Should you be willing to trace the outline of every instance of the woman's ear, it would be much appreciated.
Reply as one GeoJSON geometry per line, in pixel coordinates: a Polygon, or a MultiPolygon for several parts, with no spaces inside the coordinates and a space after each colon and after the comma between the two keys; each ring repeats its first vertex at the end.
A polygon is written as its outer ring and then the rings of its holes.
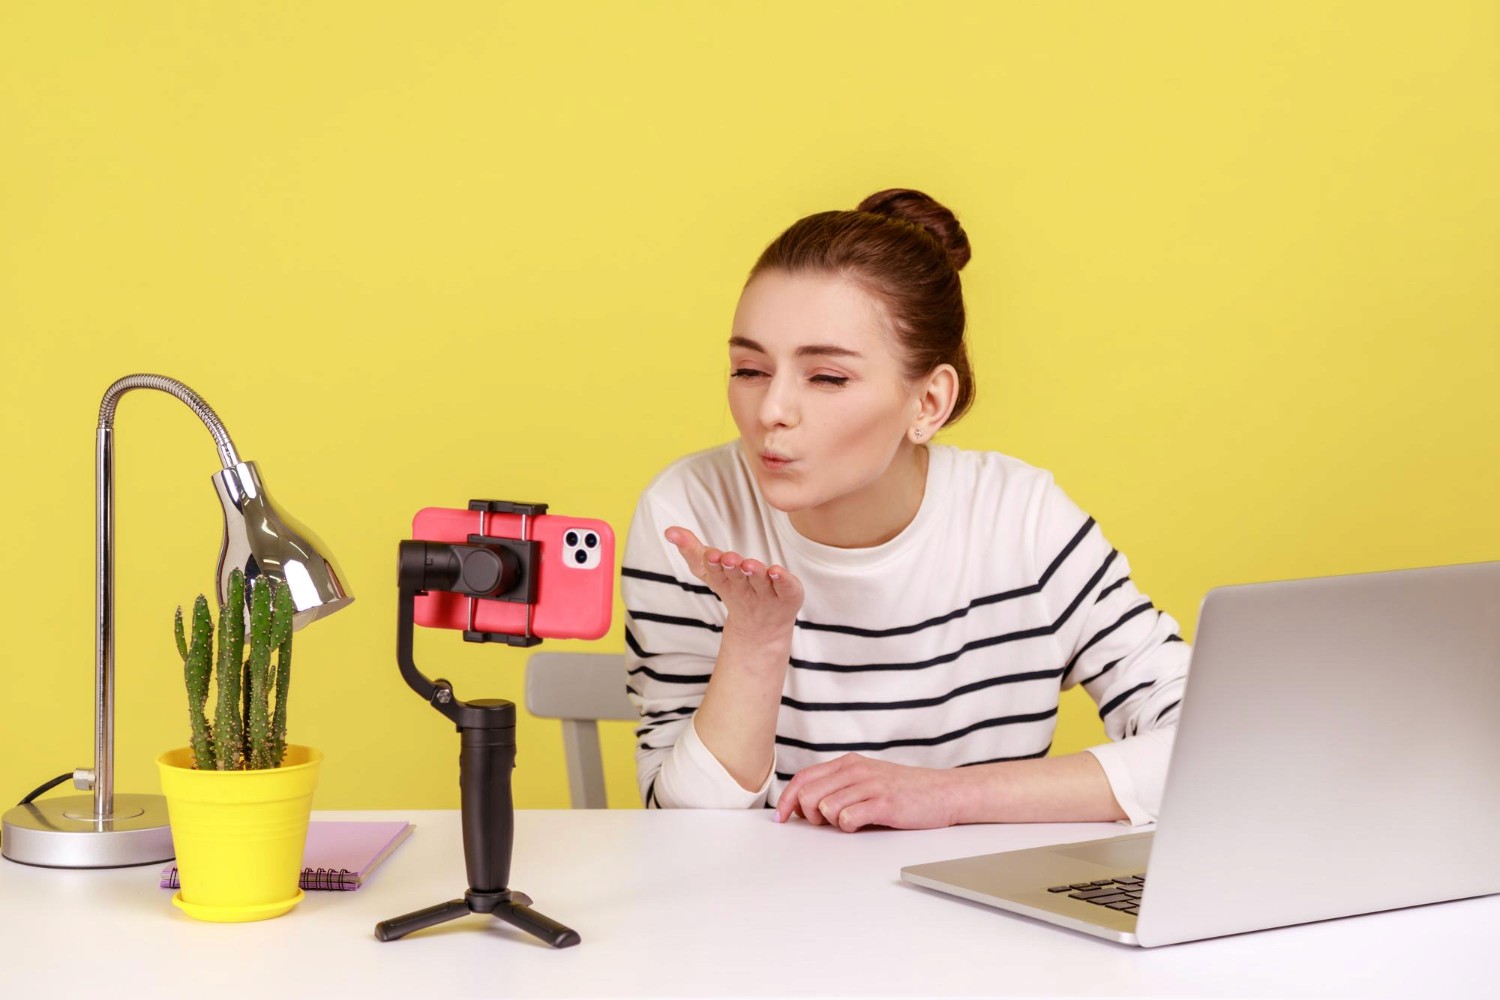
{"type": "Polygon", "coordinates": [[[915,398],[916,412],[908,433],[916,442],[930,440],[947,421],[957,400],[959,381],[956,369],[951,365],[943,363],[918,382],[915,398]]]}

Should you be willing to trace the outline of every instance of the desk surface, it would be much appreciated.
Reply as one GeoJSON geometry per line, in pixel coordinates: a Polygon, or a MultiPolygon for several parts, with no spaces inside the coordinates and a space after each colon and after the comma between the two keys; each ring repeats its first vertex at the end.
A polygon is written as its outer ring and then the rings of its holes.
{"type": "Polygon", "coordinates": [[[1148,950],[1119,945],[903,884],[898,873],[905,864],[1126,833],[1116,824],[974,826],[923,832],[867,831],[849,835],[803,823],[773,824],[768,811],[600,811],[521,811],[517,816],[513,887],[532,895],[536,909],[580,931],[581,945],[556,952],[496,920],[472,916],[386,944],[372,937],[376,921],[461,896],[465,883],[457,812],[315,812],[315,819],[412,819],[417,830],[357,892],[310,892],[300,906],[282,918],[241,925],[199,923],[179,912],[156,882],[159,866],[103,871],[60,871],[0,863],[0,996],[39,997],[102,991],[109,996],[290,998],[307,996],[416,997],[1038,996],[1275,997],[1494,996],[1500,895],[1148,950]]]}

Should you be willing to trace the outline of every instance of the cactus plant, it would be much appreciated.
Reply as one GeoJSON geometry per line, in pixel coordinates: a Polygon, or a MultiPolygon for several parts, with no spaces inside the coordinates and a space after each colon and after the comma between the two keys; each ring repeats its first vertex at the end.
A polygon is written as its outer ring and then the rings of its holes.
{"type": "Polygon", "coordinates": [[[286,712],[292,653],[292,617],[294,610],[289,589],[285,586],[276,589],[273,601],[273,632],[271,639],[277,650],[277,661],[274,684],[276,704],[271,724],[272,756],[278,761],[284,758],[286,750],[286,712]]]}
{"type": "Polygon", "coordinates": [[[217,664],[218,692],[216,711],[215,770],[237,770],[241,768],[243,728],[240,718],[241,687],[240,676],[244,645],[244,575],[237,569],[231,572],[228,603],[221,607],[217,664]]]}
{"type": "Polygon", "coordinates": [[[271,646],[270,642],[271,624],[270,592],[268,588],[257,586],[252,589],[250,620],[250,653],[248,663],[250,682],[245,692],[247,712],[247,732],[250,757],[247,766],[251,769],[262,769],[269,766],[270,721],[267,682],[270,668],[271,646]]]}
{"type": "Polygon", "coordinates": [[[197,766],[201,769],[214,768],[214,760],[211,728],[205,711],[210,675],[209,651],[212,645],[212,625],[206,600],[201,594],[195,602],[193,610],[192,643],[184,647],[181,607],[176,612],[175,628],[179,652],[184,658],[185,679],[188,693],[192,748],[197,766]]]}
{"type": "Polygon", "coordinates": [[[214,630],[206,598],[200,594],[193,606],[190,638],[184,632],[182,608],[178,607],[174,620],[176,647],[183,661],[190,722],[190,743],[196,767],[204,771],[278,768],[286,753],[286,711],[292,648],[292,618],[294,610],[289,590],[261,576],[250,586],[249,654],[246,658],[245,579],[238,569],[230,576],[229,601],[220,608],[217,657],[214,653],[214,630]],[[210,721],[206,711],[211,672],[218,683],[214,717],[210,721]]]}

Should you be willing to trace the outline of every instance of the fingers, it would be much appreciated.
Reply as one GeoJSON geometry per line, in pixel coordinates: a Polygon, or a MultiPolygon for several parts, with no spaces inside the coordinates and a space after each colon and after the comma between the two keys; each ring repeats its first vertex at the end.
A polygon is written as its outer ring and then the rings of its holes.
{"type": "Polygon", "coordinates": [[[845,776],[836,773],[820,781],[809,783],[796,796],[799,812],[814,825],[822,825],[836,820],[837,812],[830,813],[825,806],[825,802],[832,796],[848,788],[848,781],[845,776]]]}
{"type": "Polygon", "coordinates": [[[777,817],[781,822],[794,813],[803,815],[812,825],[831,825],[846,833],[873,826],[900,829],[926,829],[947,826],[964,821],[955,817],[950,795],[941,788],[961,779],[941,777],[953,772],[899,765],[850,753],[836,760],[808,767],[794,776],[777,800],[777,817]]]}
{"type": "Polygon", "coordinates": [[[798,811],[814,825],[830,824],[837,825],[840,811],[844,806],[864,798],[865,794],[859,790],[866,784],[849,768],[845,767],[837,769],[818,779],[806,783],[795,795],[798,811]]]}
{"type": "Polygon", "coordinates": [[[868,797],[842,808],[837,815],[836,824],[840,830],[851,833],[869,825],[888,825],[888,821],[884,818],[885,803],[876,797],[868,797]]]}
{"type": "Polygon", "coordinates": [[[714,591],[722,596],[725,579],[724,567],[722,563],[724,552],[715,548],[706,548],[701,550],[701,557],[703,569],[701,577],[714,591]]]}
{"type": "Polygon", "coordinates": [[[773,584],[767,573],[767,568],[764,563],[753,559],[746,559],[740,566],[741,572],[745,577],[751,591],[760,597],[770,598],[775,596],[773,584]]]}
{"type": "Polygon", "coordinates": [[[828,823],[846,832],[853,832],[863,826],[876,821],[875,816],[880,803],[876,797],[879,790],[877,782],[861,781],[838,789],[824,797],[819,805],[819,810],[828,823]]]}
{"type": "Polygon", "coordinates": [[[801,594],[800,584],[780,565],[769,567],[761,561],[748,558],[738,553],[705,546],[690,529],[674,525],[664,530],[664,537],[678,548],[690,570],[721,597],[753,594],[765,598],[784,598],[790,593],[801,594]]]}
{"type": "Polygon", "coordinates": [[[736,553],[725,553],[725,564],[729,578],[738,582],[733,571],[737,569],[748,585],[745,589],[759,597],[784,601],[794,600],[800,608],[802,591],[800,582],[780,565],[767,566],[763,561],[743,557],[736,553]]]}
{"type": "Polygon", "coordinates": [[[745,568],[747,561],[744,556],[732,551],[722,552],[711,548],[708,552],[710,559],[710,569],[714,576],[710,583],[718,594],[727,601],[748,596],[753,593],[745,568]]]}
{"type": "Polygon", "coordinates": [[[743,573],[737,571],[743,560],[738,554],[704,546],[691,530],[678,526],[671,526],[664,533],[664,537],[678,548],[691,572],[721,597],[749,589],[742,586],[743,573]]]}
{"type": "Polygon", "coordinates": [[[890,791],[882,777],[881,765],[858,753],[849,753],[835,760],[813,765],[797,773],[780,795],[776,808],[776,822],[785,822],[793,815],[802,815],[811,825],[831,825],[844,832],[854,832],[866,826],[889,824],[890,791]]]}
{"type": "Polygon", "coordinates": [[[776,822],[785,822],[794,814],[800,814],[812,824],[820,825],[827,821],[817,806],[824,796],[848,784],[848,778],[840,776],[851,764],[866,759],[857,754],[847,754],[839,758],[806,767],[794,775],[779,797],[776,810],[776,822]]]}
{"type": "Polygon", "coordinates": [[[802,815],[798,803],[797,794],[800,790],[798,783],[798,776],[794,776],[792,780],[782,792],[777,802],[775,813],[775,822],[785,823],[794,815],[802,815]]]}
{"type": "Polygon", "coordinates": [[[664,533],[664,537],[678,548],[690,571],[701,580],[705,580],[707,569],[705,548],[696,536],[691,530],[678,526],[671,526],[664,533]]]}
{"type": "Polygon", "coordinates": [[[780,564],[767,565],[761,561],[746,558],[737,553],[706,547],[690,529],[673,524],[664,531],[664,537],[679,549],[690,570],[704,582],[709,582],[709,577],[732,584],[739,582],[734,574],[721,571],[738,569],[750,582],[749,590],[761,596],[773,596],[785,600],[795,599],[800,606],[803,593],[801,582],[780,564]]]}
{"type": "Polygon", "coordinates": [[[680,526],[672,526],[665,530],[664,535],[668,541],[677,546],[685,555],[690,551],[694,551],[703,549],[702,544],[691,530],[680,526]]]}
{"type": "Polygon", "coordinates": [[[781,793],[777,803],[775,822],[785,822],[794,814],[801,814],[798,808],[797,795],[807,782],[809,773],[821,768],[827,768],[829,764],[818,764],[806,768],[794,775],[786,787],[781,793]]]}
{"type": "Polygon", "coordinates": [[[789,601],[794,601],[800,606],[803,595],[803,590],[799,580],[783,567],[778,564],[768,567],[767,576],[772,592],[779,598],[789,601]]]}

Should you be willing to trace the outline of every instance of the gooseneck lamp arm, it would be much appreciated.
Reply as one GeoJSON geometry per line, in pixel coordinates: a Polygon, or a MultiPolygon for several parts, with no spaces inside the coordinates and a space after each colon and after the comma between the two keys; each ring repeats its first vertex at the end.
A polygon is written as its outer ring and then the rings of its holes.
{"type": "Polygon", "coordinates": [[[168,393],[186,404],[202,421],[213,436],[224,469],[233,469],[240,463],[236,449],[220,418],[202,397],[182,382],[158,374],[132,374],[119,379],[106,389],[100,407],[96,443],[96,694],[94,770],[79,777],[92,783],[95,819],[111,820],[114,813],[113,753],[114,741],[114,542],[113,430],[117,406],[123,394],[136,389],[153,389],[168,393]]]}

